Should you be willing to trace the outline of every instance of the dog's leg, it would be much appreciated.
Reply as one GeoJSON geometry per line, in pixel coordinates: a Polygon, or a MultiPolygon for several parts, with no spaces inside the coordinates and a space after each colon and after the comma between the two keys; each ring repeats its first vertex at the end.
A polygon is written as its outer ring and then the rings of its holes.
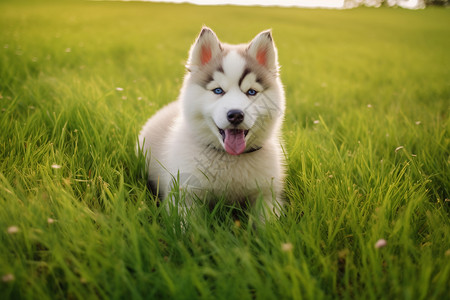
{"type": "Polygon", "coordinates": [[[278,219],[283,213],[283,209],[284,201],[282,197],[271,189],[269,189],[261,193],[254,203],[254,207],[253,209],[255,214],[258,218],[261,223],[264,224],[271,220],[278,219]]]}

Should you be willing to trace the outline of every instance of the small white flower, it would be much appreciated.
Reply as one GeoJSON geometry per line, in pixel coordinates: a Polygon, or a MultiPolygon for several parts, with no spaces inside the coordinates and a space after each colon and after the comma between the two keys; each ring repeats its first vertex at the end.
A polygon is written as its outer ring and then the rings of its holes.
{"type": "Polygon", "coordinates": [[[51,168],[56,169],[60,169],[61,167],[61,166],[57,164],[53,164],[52,163],[51,168]]]}
{"type": "Polygon", "coordinates": [[[293,250],[293,245],[290,243],[283,243],[281,246],[282,251],[287,252],[289,252],[293,250]]]}
{"type": "Polygon", "coordinates": [[[416,121],[415,123],[416,125],[420,125],[421,123],[421,121],[416,121]]]}
{"type": "Polygon", "coordinates": [[[372,108],[372,105],[370,104],[367,105],[368,108],[372,108]]]}
{"type": "Polygon", "coordinates": [[[14,234],[19,232],[20,231],[18,227],[16,226],[10,226],[9,228],[8,226],[7,232],[10,234],[14,234]]]}
{"type": "Polygon", "coordinates": [[[380,239],[374,244],[376,245],[374,245],[376,249],[382,248],[386,246],[387,246],[387,241],[384,239],[380,239]]]}
{"type": "Polygon", "coordinates": [[[313,123],[315,124],[319,124],[321,122],[318,120],[314,120],[313,123]]]}
{"type": "Polygon", "coordinates": [[[116,91],[122,91],[125,90],[121,87],[116,87],[116,91]]]}
{"type": "Polygon", "coordinates": [[[396,148],[395,151],[396,152],[397,152],[402,149],[404,148],[404,146],[400,146],[396,148]]]}
{"type": "Polygon", "coordinates": [[[52,218],[48,218],[47,220],[48,224],[52,224],[56,222],[57,221],[52,218]]]}
{"type": "Polygon", "coordinates": [[[140,101],[144,98],[141,97],[138,97],[137,100],[140,101]]]}
{"type": "Polygon", "coordinates": [[[15,280],[15,276],[13,274],[9,273],[10,274],[6,274],[2,276],[2,281],[5,282],[10,282],[15,280]]]}

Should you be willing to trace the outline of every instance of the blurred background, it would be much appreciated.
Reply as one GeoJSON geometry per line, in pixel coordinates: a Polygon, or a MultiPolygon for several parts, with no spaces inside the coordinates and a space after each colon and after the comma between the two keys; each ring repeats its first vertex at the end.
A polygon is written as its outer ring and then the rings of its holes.
{"type": "Polygon", "coordinates": [[[391,6],[389,7],[397,6],[410,9],[421,9],[427,6],[434,5],[448,5],[448,0],[248,0],[244,1],[236,0],[227,0],[223,1],[213,0],[160,0],[156,1],[148,0],[143,1],[159,2],[182,3],[191,3],[201,5],[222,5],[226,4],[239,5],[243,5],[247,6],[251,5],[270,6],[302,7],[319,8],[352,8],[360,6],[378,7],[383,6],[391,6]]]}

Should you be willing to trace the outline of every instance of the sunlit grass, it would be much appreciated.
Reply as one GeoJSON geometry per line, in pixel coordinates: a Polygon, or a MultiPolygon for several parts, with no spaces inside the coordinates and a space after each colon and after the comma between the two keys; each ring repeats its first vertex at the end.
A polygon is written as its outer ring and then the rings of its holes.
{"type": "Polygon", "coordinates": [[[362,9],[342,11],[265,8],[205,7],[140,3],[113,3],[93,2],[57,4],[36,2],[1,2],[0,44],[0,299],[82,298],[277,299],[281,298],[446,299],[450,279],[449,164],[449,128],[450,70],[449,10],[362,9]],[[224,204],[213,211],[188,214],[186,227],[177,213],[168,214],[147,191],[142,157],[136,158],[133,150],[140,128],[152,113],[178,96],[188,49],[203,23],[213,28],[222,40],[232,43],[246,42],[261,30],[272,27],[282,66],[281,73],[287,94],[287,112],[283,135],[288,156],[287,213],[279,221],[260,224],[253,217],[237,220],[224,204]]]}

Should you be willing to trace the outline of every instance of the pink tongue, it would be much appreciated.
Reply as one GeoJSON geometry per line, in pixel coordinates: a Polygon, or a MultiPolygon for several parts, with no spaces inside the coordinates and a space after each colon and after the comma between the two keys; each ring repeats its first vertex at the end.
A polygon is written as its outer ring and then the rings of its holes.
{"type": "Polygon", "coordinates": [[[245,151],[246,146],[244,130],[232,129],[226,129],[225,132],[225,140],[224,138],[225,149],[229,154],[234,155],[238,155],[245,151]]]}

